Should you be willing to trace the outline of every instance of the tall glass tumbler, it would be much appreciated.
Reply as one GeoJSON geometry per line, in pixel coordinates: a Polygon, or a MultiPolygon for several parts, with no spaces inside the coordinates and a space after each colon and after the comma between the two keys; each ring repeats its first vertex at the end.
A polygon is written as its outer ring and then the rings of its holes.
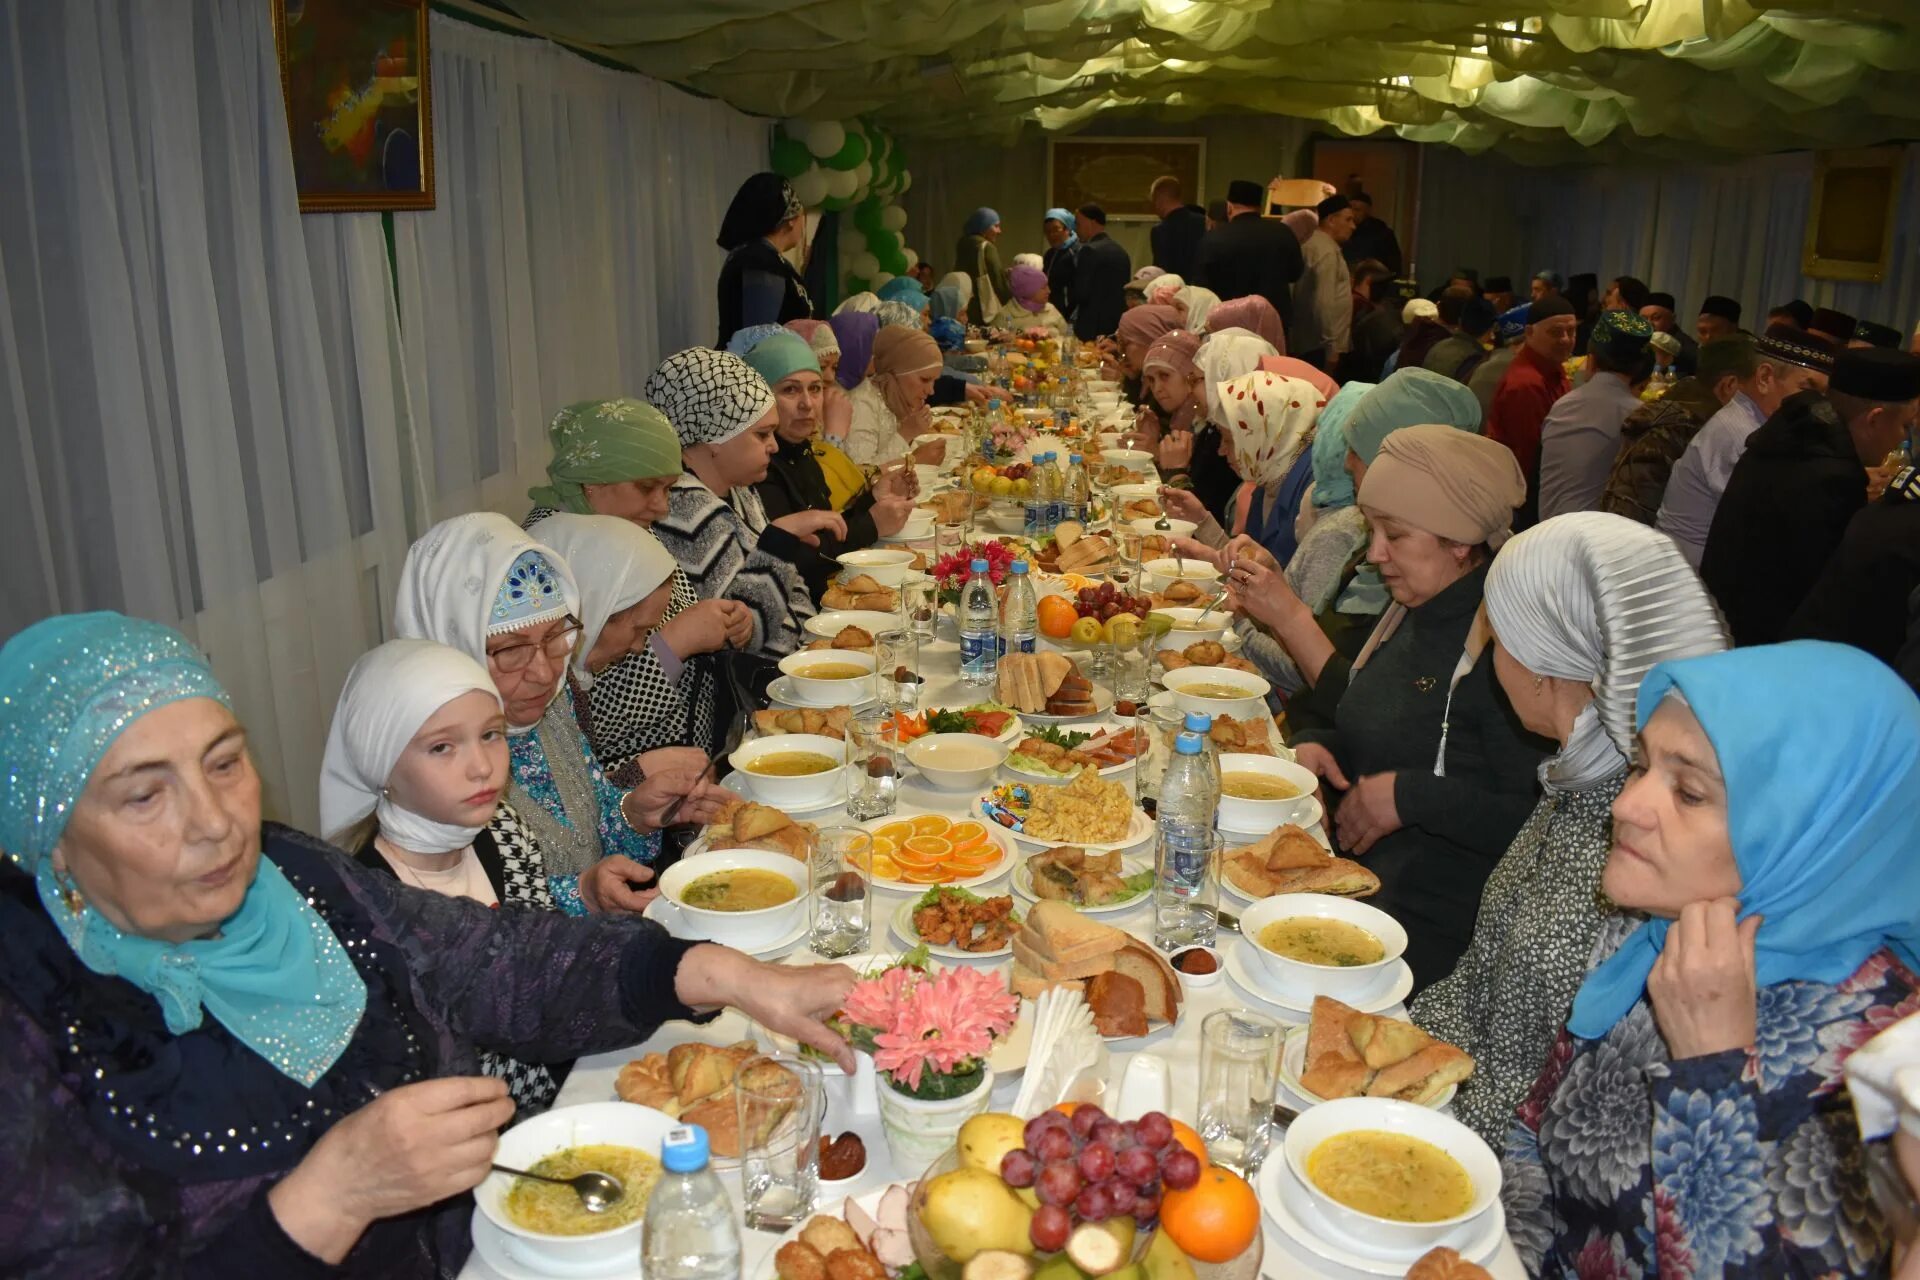
{"type": "Polygon", "coordinates": [[[1265,1157],[1273,1126],[1272,1115],[1283,1037],[1282,1024],[1267,1015],[1239,1009],[1222,1009],[1210,1013],[1203,1019],[1197,1112],[1198,1128],[1212,1162],[1251,1177],[1265,1157]]]}
{"type": "Polygon", "coordinates": [[[817,1188],[818,1140],[826,1106],[820,1066],[790,1054],[766,1054],[744,1062],[734,1082],[741,1157],[742,1203],[746,1225],[755,1229],[780,1231],[799,1225],[811,1215],[817,1188]]]}

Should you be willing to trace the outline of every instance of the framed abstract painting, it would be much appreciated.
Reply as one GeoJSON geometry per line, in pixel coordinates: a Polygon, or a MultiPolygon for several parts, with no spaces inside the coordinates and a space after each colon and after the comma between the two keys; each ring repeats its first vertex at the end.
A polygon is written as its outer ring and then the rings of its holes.
{"type": "Polygon", "coordinates": [[[271,0],[294,169],[302,212],[432,209],[435,204],[427,0],[271,0]]]}

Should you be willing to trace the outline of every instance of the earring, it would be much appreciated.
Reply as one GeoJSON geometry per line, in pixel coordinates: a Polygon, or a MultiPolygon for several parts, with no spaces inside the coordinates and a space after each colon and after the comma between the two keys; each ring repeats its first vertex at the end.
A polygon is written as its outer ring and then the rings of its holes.
{"type": "Polygon", "coordinates": [[[71,914],[78,915],[86,906],[85,900],[76,882],[64,873],[56,871],[55,877],[63,904],[71,914]]]}
{"type": "Polygon", "coordinates": [[[1540,693],[1542,689],[1545,678],[1537,674],[1533,678],[1534,691],[1536,695],[1540,693]]]}

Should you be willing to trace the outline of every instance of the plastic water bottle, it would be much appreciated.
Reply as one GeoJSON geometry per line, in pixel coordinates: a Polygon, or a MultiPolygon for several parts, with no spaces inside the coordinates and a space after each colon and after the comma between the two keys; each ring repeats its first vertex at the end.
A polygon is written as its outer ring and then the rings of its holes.
{"type": "Polygon", "coordinates": [[[976,687],[995,685],[997,673],[997,631],[998,611],[996,595],[988,570],[988,563],[983,557],[971,560],[969,576],[962,590],[959,613],[960,653],[963,683],[976,687]]]}
{"type": "Polygon", "coordinates": [[[709,1168],[709,1139],[703,1127],[690,1125],[672,1128],[661,1145],[661,1161],[664,1171],[649,1200],[645,1215],[642,1240],[643,1271],[650,1280],[731,1280],[741,1273],[741,1240],[733,1205],[719,1177],[709,1168]]]}
{"type": "Polygon", "coordinates": [[[1214,749],[1210,735],[1212,716],[1206,713],[1188,712],[1184,718],[1183,727],[1185,732],[1194,734],[1200,738],[1201,753],[1207,764],[1217,796],[1221,785],[1221,771],[1218,752],[1214,749]]]}
{"type": "Polygon", "coordinates": [[[1045,464],[1046,454],[1034,455],[1027,478],[1029,490],[1024,500],[1024,534],[1030,542],[1040,539],[1048,532],[1047,519],[1049,512],[1049,500],[1047,488],[1048,470],[1045,464]]]}
{"type": "Polygon", "coordinates": [[[1065,485],[1067,517],[1086,525],[1090,517],[1091,490],[1082,455],[1074,452],[1070,457],[1070,464],[1065,485]]]}
{"type": "Polygon", "coordinates": [[[1176,740],[1173,754],[1163,777],[1158,800],[1154,908],[1154,943],[1166,951],[1190,945],[1212,946],[1216,938],[1219,894],[1215,857],[1220,843],[1214,826],[1220,791],[1214,767],[1208,763],[1200,735],[1183,731],[1176,740]]]}
{"type": "Polygon", "coordinates": [[[1052,533],[1066,516],[1067,506],[1066,477],[1057,452],[1049,451],[1046,456],[1046,466],[1050,475],[1047,532],[1052,533]]]}
{"type": "Polygon", "coordinates": [[[1029,574],[1029,566],[1025,560],[1016,560],[1012,562],[999,620],[999,653],[1034,653],[1037,634],[1037,599],[1029,574]]]}

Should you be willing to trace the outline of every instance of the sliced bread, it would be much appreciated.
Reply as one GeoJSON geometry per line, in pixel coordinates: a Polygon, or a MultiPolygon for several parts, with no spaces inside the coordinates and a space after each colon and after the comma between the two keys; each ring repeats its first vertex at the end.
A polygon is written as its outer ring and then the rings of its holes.
{"type": "Polygon", "coordinates": [[[1012,950],[1017,965],[1024,967],[1027,971],[1050,981],[1067,981],[1088,978],[1115,968],[1115,956],[1110,953],[1103,953],[1072,961],[1056,961],[1036,951],[1023,933],[1016,933],[1012,940],[1012,950]]]}
{"type": "Polygon", "coordinates": [[[1104,1037],[1126,1037],[1145,1035],[1149,1029],[1145,1007],[1145,991],[1135,978],[1111,970],[1093,977],[1085,985],[1085,996],[1094,1016],[1096,1030],[1104,1037]]]}
{"type": "Polygon", "coordinates": [[[1130,939],[1123,931],[1088,918],[1066,902],[1055,900],[1041,900],[1032,907],[1020,932],[1027,936],[1029,944],[1036,953],[1050,960],[1069,964],[1099,955],[1109,955],[1125,946],[1130,939]]]}
{"type": "Polygon", "coordinates": [[[1150,1019],[1168,1023],[1176,1021],[1179,1013],[1180,989],[1177,976],[1148,945],[1129,937],[1128,943],[1113,957],[1116,970],[1138,981],[1142,986],[1145,1011],[1150,1019]]]}

